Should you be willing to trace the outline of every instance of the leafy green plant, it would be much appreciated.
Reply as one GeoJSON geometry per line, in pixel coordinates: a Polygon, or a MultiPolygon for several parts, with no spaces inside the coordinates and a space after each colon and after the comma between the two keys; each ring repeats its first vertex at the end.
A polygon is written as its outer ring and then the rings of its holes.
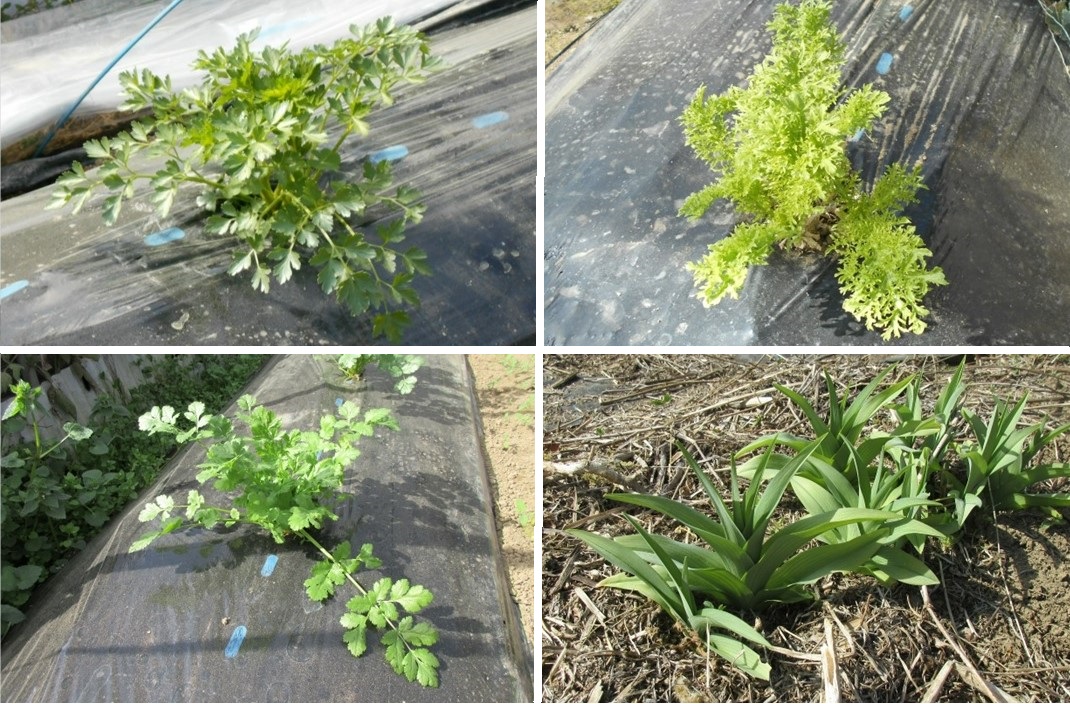
{"type": "Polygon", "coordinates": [[[839,259],[837,279],[846,298],[844,308],[871,329],[882,329],[884,339],[925,330],[923,299],[930,287],[947,283],[939,268],[927,269],[926,261],[931,254],[907,219],[897,214],[921,186],[920,170],[891,166],[867,193],[849,164],[845,150],[846,141],[881,116],[890,97],[868,84],[850,94],[840,86],[845,48],[829,19],[830,5],[826,0],[803,0],[799,5],[779,4],[769,25],[774,37],[772,50],[750,75],[748,88],[733,87],[708,99],[703,85],[681,117],[688,145],[721,176],[718,181],[691,195],[681,208],[681,214],[697,220],[719,199],[727,199],[750,217],[726,238],[712,245],[704,259],[688,264],[704,305],[714,305],[726,296],[739,297],[750,267],[765,264],[775,244],[827,251],[839,259]]]}
{"type": "Polygon", "coordinates": [[[350,135],[367,136],[369,114],[376,105],[393,103],[392,90],[400,83],[418,84],[441,65],[420,33],[385,18],[363,27],[351,26],[352,37],[296,51],[268,46],[258,53],[250,49],[257,32],[242,35],[233,49],[199,54],[193,66],[205,75],[199,86],[175,93],[169,79],[148,71],[123,73],[119,80],[129,97],[122,109],[152,111],[151,119],[134,122],[127,133],[85,143],[88,157],[102,161],[100,168],[87,172],[79,162],[58,179],[50,208],[73,202],[76,213],[99,187],[114,191],[102,204],[105,223],[114,224],[125,200],[136,195],[138,181],[148,181],[158,217],[167,217],[181,185],[198,188],[197,205],[209,213],[204,228],[209,233],[238,240],[229,274],[251,270],[253,287],[268,293],[272,277],[284,285],[305,260],[319,270],[318,281],[325,294],[333,294],[354,316],[375,310],[373,331],[396,341],[409,318],[406,311],[389,307],[419,304],[412,280],[416,274],[430,274],[425,254],[417,248],[398,250],[407,224],[419,222],[425,209],[416,190],[404,185],[392,190],[390,161],[365,161],[362,178],[352,181],[339,177],[341,146],[350,135]],[[373,235],[354,226],[354,218],[382,218],[373,235]],[[161,169],[146,171],[141,155],[163,161],[161,169]],[[335,138],[327,136],[332,123],[342,128],[335,138]]]}
{"type": "Polygon", "coordinates": [[[1033,461],[1043,449],[1061,435],[1070,430],[1070,422],[1049,430],[1046,422],[1020,427],[1020,420],[1028,397],[1024,396],[1012,409],[1000,398],[987,421],[965,408],[963,413],[974,436],[972,441],[964,441],[957,449],[965,465],[965,478],[960,480],[952,471],[945,475],[954,504],[952,511],[954,530],[961,530],[971,512],[984,504],[985,494],[994,511],[1041,507],[1051,510],[1070,507],[1070,492],[1040,494],[1028,492],[1033,485],[1046,480],[1070,476],[1070,463],[1058,462],[1034,465],[1033,461]]]}
{"type": "Polygon", "coordinates": [[[657,511],[679,523],[708,544],[709,549],[646,532],[632,516],[625,517],[638,533],[610,539],[582,530],[565,531],[587,543],[607,560],[625,572],[604,579],[600,585],[635,591],[651,599],[676,619],[704,635],[709,648],[753,676],[768,680],[770,668],[741,638],[763,646],[769,642],[742,619],[724,610],[724,606],[754,610],[776,602],[790,603],[814,598],[809,586],[829,573],[858,571],[884,545],[907,529],[898,513],[865,508],[840,508],[806,517],[772,531],[772,515],[794,475],[821,445],[817,440],[776,471],[765,487],[761,488],[772,452],[766,452],[764,461],[756,466],[748,488],[741,492],[734,462],[731,468],[730,506],[723,501],[714,485],[688,453],[683,453],[689,466],[699,480],[719,519],[715,520],[688,505],[661,496],[640,494],[610,494],[606,497],[657,511]],[[870,528],[853,539],[810,547],[806,544],[841,526],[866,523],[870,528]],[[715,627],[732,635],[711,632],[715,627]]]}
{"type": "Polygon", "coordinates": [[[395,391],[400,394],[407,394],[411,392],[417,383],[415,372],[424,364],[424,359],[418,355],[400,354],[343,354],[338,356],[337,363],[340,370],[351,380],[358,381],[362,378],[368,365],[373,364],[396,380],[395,391]]]}
{"type": "Polygon", "coordinates": [[[533,538],[534,534],[534,514],[523,499],[516,499],[515,506],[517,517],[517,521],[520,526],[525,532],[529,538],[533,538]]]}
{"type": "MultiPolygon", "coordinates": [[[[186,403],[199,395],[213,411],[228,405],[242,386],[267,357],[255,355],[168,355],[145,360],[141,365],[146,382],[131,390],[115,388],[98,397],[90,417],[91,436],[79,441],[90,429],[78,430],[59,446],[45,440],[38,427],[32,431],[36,440],[25,444],[16,440],[19,434],[38,424],[40,390],[12,384],[11,391],[15,396],[3,424],[5,454],[0,485],[0,519],[3,538],[2,562],[6,567],[2,599],[4,606],[3,632],[21,617],[13,612],[27,603],[32,588],[60,570],[73,552],[79,550],[154,477],[174,446],[173,439],[147,436],[137,431],[135,417],[152,406],[149,396],[160,392],[186,403]]],[[[32,377],[45,376],[34,371],[42,360],[4,356],[5,369],[32,377]],[[14,369],[13,358],[23,369],[14,369]]],[[[78,362],[77,355],[49,355],[48,364],[54,371],[78,362]]]]}
{"type": "MultiPolygon", "coordinates": [[[[49,441],[42,437],[39,417],[41,410],[38,400],[43,391],[23,380],[10,387],[14,395],[2,417],[4,433],[12,437],[27,429],[32,432],[33,442],[19,444],[0,458],[3,477],[0,482],[3,532],[5,536],[0,578],[0,630],[5,634],[11,626],[26,618],[20,608],[29,600],[33,587],[47,576],[46,568],[52,553],[64,539],[64,531],[57,526],[68,518],[67,509],[72,496],[62,480],[71,445],[92,437],[93,430],[74,422],[64,423],[62,439],[49,441]],[[12,540],[26,533],[27,527],[49,534],[27,544],[11,544],[12,540]]],[[[89,483],[100,482],[100,472],[96,476],[83,478],[89,483]]],[[[67,521],[68,531],[78,529],[74,523],[67,521]]],[[[90,492],[85,498],[88,504],[93,499],[90,492]]]]}
{"type": "Polygon", "coordinates": [[[239,399],[239,420],[249,427],[249,436],[236,435],[232,421],[221,415],[205,415],[203,403],[193,402],[181,416],[170,406],[156,407],[138,419],[143,432],[173,435],[179,443],[194,441],[206,446],[206,455],[196,479],[202,484],[211,481],[214,489],[229,499],[229,505],[209,505],[201,492],[191,489],[182,505],[169,495],[160,495],[144,507],[138,517],[141,522],[159,521],[159,527],[135,540],[129,551],[142,550],[158,538],[185,527],[198,526],[208,529],[244,523],[260,526],[280,544],[292,533],[316,548],[325,558],[314,565],[305,586],[309,598],[319,602],[333,595],[336,587],[348,581],[358,593],[348,601],[341,622],[344,642],[355,658],[365,654],[367,630],[381,628],[386,660],[398,674],[429,687],[438,685],[438,660],[428,647],[437,641],[437,631],[427,623],[414,621],[413,616],[432,601],[432,592],[405,579],[381,578],[367,589],[352,575],[360,569],[380,567],[371,544],[364,544],[354,556],[348,540],[328,551],[310,532],[323,526],[325,521],[338,519],[331,506],[341,499],[345,468],[360,456],[356,444],[380,427],[399,429],[387,409],[371,409],[363,413],[351,402],[342,403],[336,414],[321,417],[318,430],[284,430],[278,416],[248,395],[239,399]]]}
{"type": "MultiPolygon", "coordinates": [[[[1053,35],[1062,39],[1070,45],[1070,2],[1066,0],[1037,0],[1040,6],[1046,22],[1053,35]]],[[[1060,56],[1062,51],[1060,48],[1060,56]]]]}
{"type": "Polygon", "coordinates": [[[488,386],[494,387],[504,379],[510,378],[515,382],[531,390],[514,408],[510,415],[516,422],[526,426],[534,426],[535,397],[534,388],[535,388],[534,371],[535,360],[533,355],[519,355],[507,354],[500,357],[498,362],[506,373],[506,377],[495,377],[488,382],[488,386]]]}

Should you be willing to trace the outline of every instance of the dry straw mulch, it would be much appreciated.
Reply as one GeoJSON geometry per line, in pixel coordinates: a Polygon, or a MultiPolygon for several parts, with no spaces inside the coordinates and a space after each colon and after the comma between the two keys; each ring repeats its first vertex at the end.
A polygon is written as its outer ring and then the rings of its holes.
{"type": "MultiPolygon", "coordinates": [[[[841,698],[850,701],[991,701],[1003,696],[1020,701],[1070,701],[1070,532],[1065,524],[1049,525],[1042,512],[975,513],[964,535],[949,548],[931,541],[924,557],[943,584],[930,590],[928,605],[917,587],[885,588],[867,577],[834,575],[816,585],[821,598],[814,603],[785,605],[752,617],[778,651],[763,653],[773,670],[770,682],[750,678],[714,655],[650,601],[630,592],[598,588],[597,582],[616,571],[593,551],[560,531],[573,526],[614,536],[632,531],[620,515],[627,510],[651,530],[686,540],[662,515],[606,500],[604,494],[629,488],[689,501],[702,497],[698,483],[689,476],[673,443],[682,441],[724,487],[730,456],[748,442],[773,431],[808,433],[805,417],[772,386],[779,383],[801,393],[823,413],[827,408],[822,371],[830,373],[841,393],[858,391],[890,362],[898,365],[886,384],[913,372],[921,375],[928,410],[954,371],[960,357],[780,356],[775,357],[548,355],[544,363],[544,514],[541,629],[544,701],[821,701],[825,695],[817,654],[830,633],[837,657],[841,698]]],[[[968,356],[964,374],[966,407],[987,416],[997,397],[1015,401],[1030,393],[1024,422],[1070,419],[1070,356],[968,356]]],[[[1070,460],[1070,439],[1064,434],[1043,460],[1070,460]]],[[[785,518],[799,517],[801,507],[791,502],[789,490],[781,507],[785,518]]]]}

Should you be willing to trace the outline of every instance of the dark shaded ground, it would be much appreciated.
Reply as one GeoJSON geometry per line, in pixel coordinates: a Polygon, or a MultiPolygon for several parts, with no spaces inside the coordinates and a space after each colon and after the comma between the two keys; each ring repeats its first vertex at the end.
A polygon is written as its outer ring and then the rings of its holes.
{"type": "MultiPolygon", "coordinates": [[[[727,469],[729,456],[747,442],[775,430],[802,433],[804,419],[772,385],[778,383],[797,390],[824,412],[827,407],[821,370],[829,371],[841,390],[858,390],[889,362],[886,356],[787,356],[750,363],[728,356],[554,356],[544,362],[544,492],[542,652],[543,700],[556,701],[819,701],[823,695],[819,663],[805,658],[818,654],[827,620],[833,627],[843,701],[921,701],[946,663],[952,668],[934,696],[935,701],[988,701],[954,666],[961,659],[935,624],[934,613],[987,681],[1018,700],[1055,701],[1070,699],[1070,570],[1063,561],[1070,548],[1067,525],[1048,527],[1042,514],[1031,512],[978,516],[960,541],[948,549],[931,543],[925,558],[943,584],[930,590],[934,615],[926,611],[918,587],[884,588],[869,578],[835,575],[818,584],[824,598],[815,603],[784,606],[762,614],[759,628],[773,644],[802,655],[762,654],[773,668],[770,683],[748,677],[704,649],[651,602],[636,595],[595,586],[615,569],[561,529],[576,526],[610,535],[632,532],[620,515],[625,506],[603,499],[603,494],[621,489],[605,476],[556,474],[549,462],[604,459],[637,488],[681,499],[698,496],[699,489],[671,444],[677,438],[716,468],[727,469]]],[[[966,364],[966,407],[987,415],[997,395],[1015,401],[1027,390],[1031,398],[1023,422],[1037,422],[1046,414],[1065,423],[1070,413],[1070,359],[1066,356],[980,356],[966,364]]],[[[930,406],[954,371],[957,360],[907,356],[888,382],[917,371],[925,381],[922,392],[930,406]]],[[[667,522],[658,514],[633,509],[646,528],[665,534],[667,522]]],[[[1070,454],[1070,438],[1062,436],[1046,461],[1065,461],[1070,454]]],[[[785,518],[795,510],[785,502],[785,518]]]]}

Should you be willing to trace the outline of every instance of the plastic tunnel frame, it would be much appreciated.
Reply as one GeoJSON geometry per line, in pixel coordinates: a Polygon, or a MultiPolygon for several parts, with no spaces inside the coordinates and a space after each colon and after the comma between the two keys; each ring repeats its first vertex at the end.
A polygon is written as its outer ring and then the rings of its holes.
{"type": "MultiPolygon", "coordinates": [[[[415,278],[421,307],[407,310],[412,318],[400,344],[523,344],[534,340],[536,268],[535,209],[537,111],[536,4],[530,0],[524,4],[463,2],[431,23],[432,50],[451,65],[424,84],[399,91],[395,105],[372,114],[370,136],[343,144],[342,172],[359,172],[365,159],[394,160],[394,183],[415,186],[428,208],[422,223],[407,228],[405,245],[425,250],[433,274],[415,278]]],[[[96,197],[75,217],[67,210],[43,211],[51,189],[45,188],[0,203],[2,262],[0,266],[0,344],[153,344],[157,345],[278,344],[288,345],[373,344],[370,316],[354,317],[319,289],[314,268],[304,266],[287,285],[273,285],[269,295],[254,291],[245,276],[228,277],[229,242],[203,236],[203,215],[193,202],[192,191],[181,192],[171,215],[162,223],[155,216],[144,191],[127,204],[114,228],[104,227],[96,197]]]]}
{"type": "Polygon", "coordinates": [[[420,614],[439,630],[440,688],[427,689],[398,677],[386,662],[376,636],[363,657],[352,658],[341,638],[345,596],[319,604],[309,601],[302,586],[317,553],[294,539],[280,546],[254,526],[166,535],[141,553],[127,554],[130,543],[146,529],[136,518],[144,502],[161,493],[184,492],[196,486],[194,477],[204,452],[195,446],[177,455],[150,487],[40,591],[26,617],[5,639],[2,672],[5,701],[531,701],[533,663],[528,639],[509,593],[496,533],[473,385],[464,356],[428,355],[412,394],[397,395],[391,377],[372,368],[358,387],[346,381],[329,357],[294,355],[274,358],[247,389],[280,417],[284,428],[313,428],[345,398],[365,408],[389,407],[402,430],[383,430],[361,442],[361,457],[349,468],[344,491],[352,495],[336,512],[340,519],[316,533],[325,544],[372,542],[384,567],[357,574],[364,581],[380,576],[405,577],[432,590],[436,600],[420,614]]]}
{"type": "MultiPolygon", "coordinates": [[[[703,308],[685,264],[702,258],[710,244],[728,235],[739,216],[722,200],[694,225],[676,213],[685,198],[716,177],[686,146],[678,118],[700,84],[712,95],[741,82],[770,48],[767,27],[775,0],[623,0],[576,47],[547,80],[544,290],[547,345],[888,345],[843,310],[831,259],[775,252],[768,265],[752,268],[741,298],[703,308]]],[[[869,82],[892,95],[887,114],[877,126],[848,147],[849,156],[867,184],[890,163],[921,164],[927,189],[907,212],[950,283],[928,292],[929,329],[890,342],[897,345],[1004,344],[1065,344],[1070,337],[1070,204],[1070,78],[1035,0],[1011,0],[994,12],[977,13],[966,4],[926,0],[856,2],[834,1],[832,18],[847,43],[846,85],[853,88],[869,82]]]]}

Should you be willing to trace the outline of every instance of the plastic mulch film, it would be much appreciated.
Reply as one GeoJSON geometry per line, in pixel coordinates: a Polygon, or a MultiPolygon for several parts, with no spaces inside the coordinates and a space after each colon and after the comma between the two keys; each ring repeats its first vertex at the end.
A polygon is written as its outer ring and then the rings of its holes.
{"type": "Polygon", "coordinates": [[[303,584],[318,553],[296,540],[279,545],[256,527],[197,529],[166,535],[141,552],[127,553],[132,542],[147,530],[136,518],[144,503],[160,493],[184,493],[193,487],[202,450],[181,451],[149,489],[35,595],[24,622],[13,628],[4,641],[3,699],[11,701],[532,701],[530,648],[508,589],[496,534],[470,376],[462,356],[428,356],[412,394],[396,395],[391,377],[371,369],[360,388],[344,382],[330,359],[306,355],[277,358],[252,383],[248,392],[280,416],[284,428],[313,428],[345,398],[365,408],[389,407],[401,431],[380,430],[360,443],[361,455],[348,470],[344,491],[351,495],[336,511],[340,519],[315,532],[329,549],[346,539],[357,546],[370,541],[384,566],[357,574],[368,586],[380,576],[404,577],[433,591],[434,601],[418,615],[438,628],[441,639],[431,648],[440,661],[440,688],[429,690],[396,675],[384,658],[378,636],[368,636],[368,650],[359,660],[348,653],[339,621],[350,593],[319,603],[308,600],[303,584]]]}
{"type": "MultiPolygon", "coordinates": [[[[394,105],[371,115],[369,137],[349,140],[342,148],[343,172],[360,174],[366,159],[392,159],[395,184],[408,184],[421,192],[427,208],[423,223],[407,228],[405,245],[426,250],[433,275],[417,277],[414,284],[421,301],[401,342],[405,344],[511,344],[529,341],[535,336],[536,13],[535,3],[456,17],[465,7],[488,3],[456,3],[454,23],[429,31],[433,51],[451,66],[422,85],[399,91],[394,105]]],[[[171,214],[163,222],[154,216],[146,188],[126,206],[114,228],[102,225],[100,192],[76,217],[67,210],[45,211],[51,188],[45,187],[1,203],[0,344],[269,344],[302,345],[372,343],[371,316],[354,317],[318,287],[315,268],[304,266],[287,285],[272,285],[269,296],[253,290],[246,276],[227,276],[230,242],[203,234],[203,213],[193,203],[193,191],[181,191],[171,214]]]]}
{"type": "MultiPolygon", "coordinates": [[[[771,46],[765,29],[776,3],[745,0],[622,0],[548,80],[546,104],[545,277],[546,343],[559,345],[820,344],[882,344],[882,339],[844,312],[830,259],[775,253],[767,266],[752,268],[742,295],[707,309],[694,296],[693,277],[684,264],[702,258],[710,244],[726,236],[739,218],[723,200],[695,224],[676,214],[684,199],[716,178],[685,144],[678,118],[701,83],[713,95],[741,82],[771,46]]],[[[853,88],[871,82],[892,96],[883,120],[848,150],[867,184],[890,163],[921,164],[927,189],[907,212],[950,283],[931,290],[925,301],[931,312],[924,335],[905,335],[894,344],[1066,344],[1070,331],[1070,76],[1036,1],[1012,0],[981,12],[970,3],[923,0],[915,2],[834,2],[833,19],[848,44],[845,82],[853,88]]]]}

